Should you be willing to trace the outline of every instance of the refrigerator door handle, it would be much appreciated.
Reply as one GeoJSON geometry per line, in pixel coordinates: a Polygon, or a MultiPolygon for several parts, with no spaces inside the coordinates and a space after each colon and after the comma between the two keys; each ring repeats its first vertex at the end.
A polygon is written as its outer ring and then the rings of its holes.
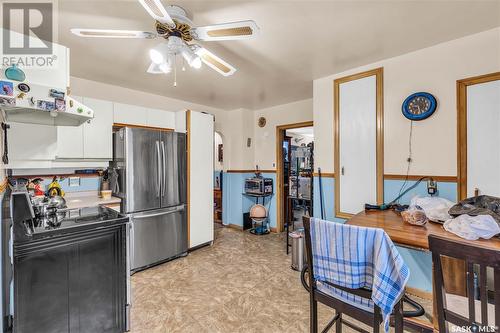
{"type": "MultiPolygon", "coordinates": [[[[128,262],[129,266],[132,266],[131,265],[133,259],[132,257],[135,252],[135,240],[134,242],[135,237],[134,224],[132,223],[130,223],[129,236],[129,253],[128,262]]],[[[130,284],[128,287],[127,293],[128,291],[128,296],[130,296],[129,290],[130,292],[130,284]]],[[[129,280],[130,278],[130,267],[129,268],[128,270],[129,274],[129,280]]]]}
{"type": "Polygon", "coordinates": [[[165,194],[166,188],[166,177],[167,179],[166,170],[166,160],[165,145],[164,141],[161,141],[162,159],[162,173],[163,175],[162,180],[163,178],[162,184],[161,194],[162,198],[165,194]]]}
{"type": "Polygon", "coordinates": [[[133,216],[133,219],[136,220],[154,217],[159,216],[166,215],[180,211],[184,210],[184,206],[180,206],[173,209],[165,211],[165,210],[163,211],[149,214],[141,215],[137,215],[133,216]]]}
{"type": "Polygon", "coordinates": [[[160,187],[161,177],[161,172],[162,170],[161,165],[160,148],[159,141],[158,141],[155,142],[157,155],[157,180],[156,184],[157,188],[157,197],[160,197],[161,185],[160,187]]]}

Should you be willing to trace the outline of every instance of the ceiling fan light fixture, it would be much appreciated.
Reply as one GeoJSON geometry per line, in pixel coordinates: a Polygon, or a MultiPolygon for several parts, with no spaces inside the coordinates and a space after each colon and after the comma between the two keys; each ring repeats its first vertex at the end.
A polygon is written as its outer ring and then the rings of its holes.
{"type": "Polygon", "coordinates": [[[182,55],[188,64],[192,67],[197,69],[201,68],[202,63],[200,57],[188,47],[184,47],[181,52],[182,55]]]}
{"type": "Polygon", "coordinates": [[[169,61],[168,61],[170,59],[167,59],[167,61],[162,63],[162,64],[159,65],[159,69],[164,73],[166,74],[171,72],[172,70],[171,62],[169,61]]]}
{"type": "Polygon", "coordinates": [[[150,49],[149,53],[151,61],[156,64],[158,65],[163,63],[165,59],[163,55],[159,50],[155,49],[150,49]]]}
{"type": "Polygon", "coordinates": [[[193,61],[192,61],[190,65],[194,68],[196,69],[200,69],[202,65],[202,61],[200,57],[198,56],[197,55],[193,61]]]}
{"type": "Polygon", "coordinates": [[[163,74],[163,71],[161,70],[159,65],[152,62],[147,70],[147,73],[154,74],[163,74]]]}

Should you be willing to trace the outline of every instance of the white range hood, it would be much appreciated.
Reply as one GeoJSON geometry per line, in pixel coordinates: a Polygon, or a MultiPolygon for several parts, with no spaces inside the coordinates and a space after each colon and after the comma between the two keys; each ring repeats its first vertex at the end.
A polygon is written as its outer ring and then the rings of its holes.
{"type": "MultiPolygon", "coordinates": [[[[70,56],[70,50],[66,47],[53,42],[53,60],[53,66],[39,67],[24,67],[18,63],[18,67],[25,73],[25,81],[21,82],[10,80],[6,77],[5,71],[8,67],[2,67],[0,73],[0,83],[7,87],[8,93],[4,87],[0,87],[5,91],[0,91],[0,110],[4,110],[7,122],[14,122],[58,126],[79,126],[94,117],[94,111],[69,96],[70,78],[69,68],[70,56]]],[[[17,38],[22,38],[22,35],[18,34],[17,38]]]]}
{"type": "MultiPolygon", "coordinates": [[[[55,99],[50,97],[49,93],[52,88],[39,85],[30,85],[31,91],[22,98],[13,98],[15,105],[0,105],[0,107],[5,113],[7,122],[14,122],[36,124],[59,126],[78,126],[94,118],[94,111],[88,107],[68,96],[64,96],[64,98],[59,100],[64,100],[64,111],[51,110],[51,111],[39,107],[39,101],[53,102],[55,99]]],[[[1,81],[9,81],[5,79],[1,81]]]]}

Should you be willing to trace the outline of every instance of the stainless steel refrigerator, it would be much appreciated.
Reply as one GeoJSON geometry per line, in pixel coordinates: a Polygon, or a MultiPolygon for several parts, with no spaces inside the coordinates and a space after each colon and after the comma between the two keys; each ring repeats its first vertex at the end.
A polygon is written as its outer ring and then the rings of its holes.
{"type": "Polygon", "coordinates": [[[129,216],[131,224],[129,248],[130,254],[130,267],[132,272],[146,268],[187,253],[188,245],[187,241],[186,172],[186,134],[180,133],[138,128],[131,128],[125,127],[114,133],[113,167],[117,174],[117,181],[111,184],[114,195],[122,198],[121,211],[129,216]]]}

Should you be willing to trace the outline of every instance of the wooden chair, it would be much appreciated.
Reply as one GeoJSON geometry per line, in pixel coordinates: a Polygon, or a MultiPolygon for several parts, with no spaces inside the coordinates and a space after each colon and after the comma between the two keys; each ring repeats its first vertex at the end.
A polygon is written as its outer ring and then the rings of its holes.
{"type": "Polygon", "coordinates": [[[500,326],[500,251],[493,250],[449,240],[431,235],[429,238],[429,246],[432,253],[432,257],[434,269],[434,286],[437,309],[438,323],[440,332],[448,332],[448,327],[447,322],[460,327],[468,327],[474,332],[491,332],[491,319],[493,312],[496,326],[500,326]],[[441,256],[456,258],[464,261],[467,269],[467,297],[451,295],[447,295],[445,289],[441,256]],[[487,267],[492,267],[494,274],[494,304],[488,304],[487,275],[487,267]],[[480,301],[474,300],[474,267],[477,266],[479,274],[480,301]],[[447,306],[447,299],[450,300],[450,296],[453,297],[455,307],[447,306]],[[480,322],[475,316],[480,313],[476,307],[480,304],[481,317],[480,322]],[[461,302],[457,302],[456,299],[463,299],[463,311],[459,311],[461,302]],[[480,330],[480,326],[487,326],[490,325],[490,330],[480,330]],[[466,313],[465,309],[468,309],[468,319],[466,313]]]}
{"type": "MultiPolygon", "coordinates": [[[[318,290],[316,282],[314,278],[312,251],[310,228],[310,218],[304,216],[303,221],[305,233],[306,251],[308,265],[302,272],[302,282],[304,286],[310,293],[310,333],[318,333],[318,314],[317,303],[319,302],[335,309],[336,313],[322,331],[326,332],[335,324],[336,333],[341,333],[342,329],[342,323],[360,332],[367,333],[367,331],[358,326],[346,321],[342,317],[344,314],[361,322],[369,326],[373,327],[373,332],[378,333],[380,330],[380,326],[383,321],[380,308],[374,304],[374,311],[370,312],[359,308],[318,290]],[[308,270],[308,281],[306,281],[305,274],[308,270]]],[[[401,299],[395,306],[393,319],[396,333],[403,332],[403,303],[401,299]]],[[[326,282],[321,282],[330,286],[358,296],[367,299],[371,299],[372,291],[367,289],[352,289],[326,282]]]]}

